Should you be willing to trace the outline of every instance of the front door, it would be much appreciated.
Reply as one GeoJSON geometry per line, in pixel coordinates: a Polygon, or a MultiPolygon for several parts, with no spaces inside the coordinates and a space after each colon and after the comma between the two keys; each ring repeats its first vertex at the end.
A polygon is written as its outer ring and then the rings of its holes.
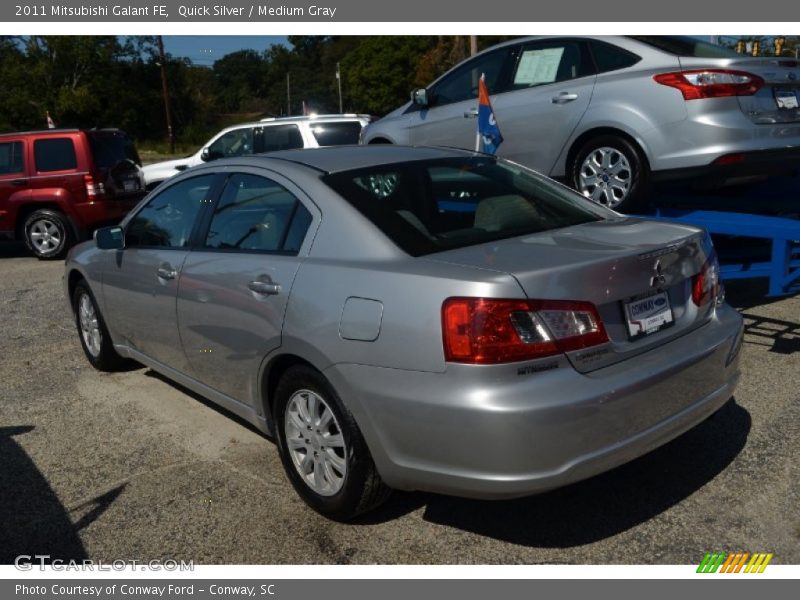
{"type": "Polygon", "coordinates": [[[194,228],[203,207],[207,205],[215,175],[209,174],[182,180],[162,190],[134,215],[125,227],[125,248],[109,258],[103,281],[104,300],[107,308],[105,312],[114,321],[110,324],[123,343],[147,356],[175,369],[186,372],[187,366],[178,333],[176,314],[176,298],[180,274],[187,256],[194,228]]]}
{"type": "Polygon", "coordinates": [[[262,170],[230,174],[204,234],[199,237],[197,246],[188,254],[182,268],[178,292],[177,311],[180,334],[193,377],[239,402],[253,404],[260,396],[258,388],[260,366],[267,354],[280,346],[283,320],[291,287],[302,257],[303,242],[312,223],[313,204],[300,202],[301,192],[277,174],[262,170]]]}

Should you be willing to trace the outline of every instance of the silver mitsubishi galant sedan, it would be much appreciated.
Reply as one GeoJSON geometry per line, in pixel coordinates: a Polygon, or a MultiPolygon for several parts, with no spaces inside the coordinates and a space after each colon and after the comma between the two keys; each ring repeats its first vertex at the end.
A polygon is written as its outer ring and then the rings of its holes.
{"type": "Polygon", "coordinates": [[[705,232],[688,226],[622,216],[524,167],[494,157],[459,150],[392,146],[358,146],[272,153],[268,156],[226,159],[184,172],[155,190],[117,227],[98,230],[94,240],[73,248],[67,259],[65,285],[86,357],[97,369],[110,370],[131,358],[221,405],[274,437],[290,481],[307,504],[328,517],[347,520],[381,503],[392,489],[423,490],[475,498],[511,498],[536,493],[598,474],[662,445],[711,415],[731,397],[738,380],[742,319],[723,300],[714,248],[705,232]]]}

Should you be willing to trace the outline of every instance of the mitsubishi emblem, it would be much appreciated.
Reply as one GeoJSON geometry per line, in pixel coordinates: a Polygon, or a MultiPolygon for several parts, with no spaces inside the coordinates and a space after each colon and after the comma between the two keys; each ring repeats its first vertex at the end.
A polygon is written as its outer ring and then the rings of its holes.
{"type": "Polygon", "coordinates": [[[651,287],[656,288],[660,288],[665,285],[666,279],[663,274],[661,264],[659,259],[655,263],[653,268],[654,274],[650,282],[651,287]]]}

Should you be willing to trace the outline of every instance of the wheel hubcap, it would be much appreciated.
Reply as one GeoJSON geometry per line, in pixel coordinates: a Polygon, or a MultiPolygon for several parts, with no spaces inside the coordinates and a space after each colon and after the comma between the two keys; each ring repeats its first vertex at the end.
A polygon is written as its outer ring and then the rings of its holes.
{"type": "Polygon", "coordinates": [[[335,495],[343,486],[347,468],[346,448],[340,427],[331,409],[321,396],[309,390],[299,390],[291,398],[287,406],[284,425],[288,452],[298,473],[307,485],[315,492],[324,496],[335,495]]]}
{"type": "Polygon", "coordinates": [[[97,314],[93,303],[90,297],[85,293],[80,296],[78,307],[79,322],[82,338],[87,349],[94,358],[99,357],[102,338],[97,314]]]}
{"type": "Polygon", "coordinates": [[[30,227],[30,235],[31,243],[38,252],[44,254],[50,253],[59,248],[63,240],[63,236],[54,222],[48,219],[40,219],[33,222],[30,227]]]}
{"type": "Polygon", "coordinates": [[[578,188],[583,195],[596,202],[614,208],[623,202],[629,194],[632,180],[632,171],[627,157],[614,147],[600,147],[589,153],[582,163],[579,174],[578,188]]]}

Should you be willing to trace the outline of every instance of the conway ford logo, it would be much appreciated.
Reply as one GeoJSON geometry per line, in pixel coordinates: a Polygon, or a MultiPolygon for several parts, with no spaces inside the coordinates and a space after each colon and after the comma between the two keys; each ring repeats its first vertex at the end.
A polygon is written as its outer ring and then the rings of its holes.
{"type": "Polygon", "coordinates": [[[654,300],[654,304],[656,307],[660,307],[666,304],[666,299],[663,297],[659,297],[654,300]]]}

